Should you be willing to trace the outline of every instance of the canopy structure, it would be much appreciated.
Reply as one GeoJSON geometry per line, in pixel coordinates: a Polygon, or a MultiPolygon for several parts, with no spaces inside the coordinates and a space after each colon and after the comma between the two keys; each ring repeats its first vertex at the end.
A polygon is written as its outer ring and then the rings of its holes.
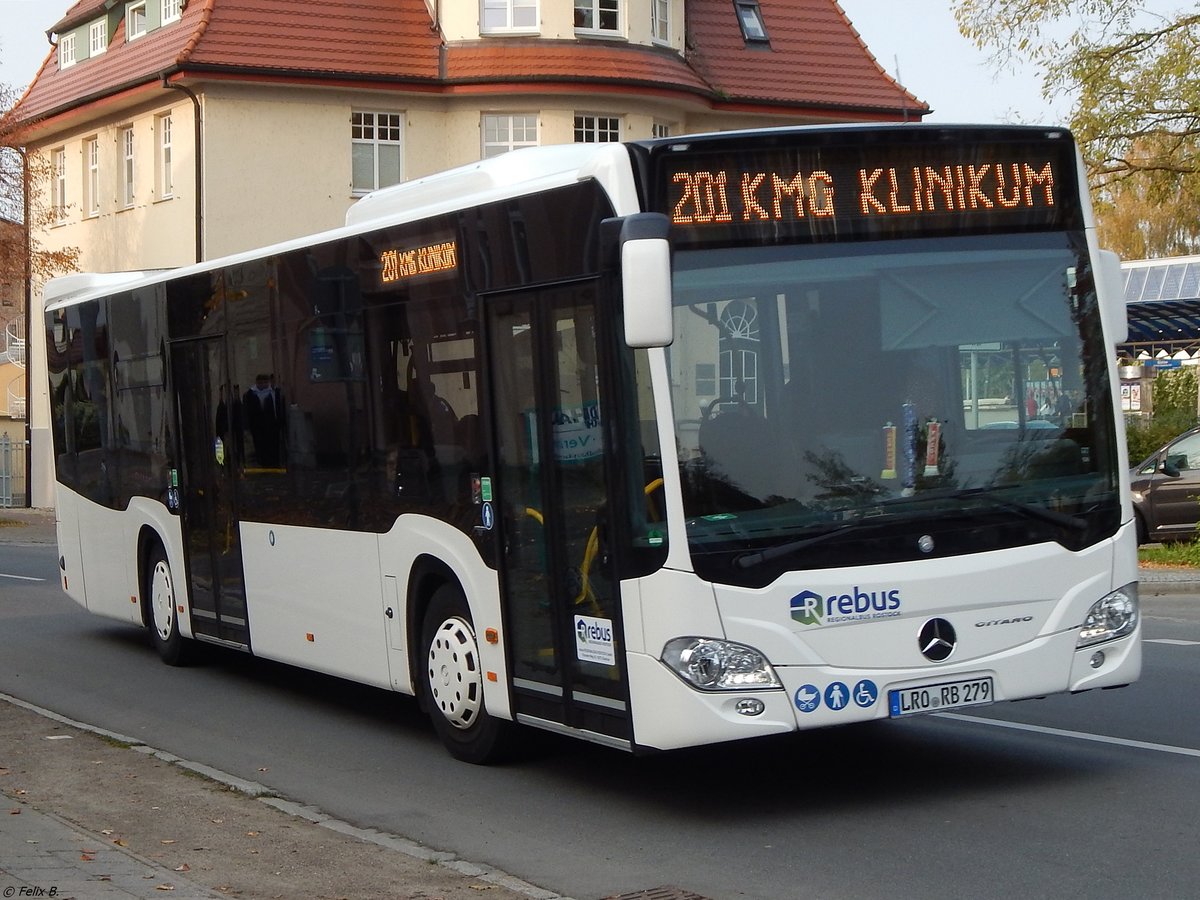
{"type": "Polygon", "coordinates": [[[1200,256],[1191,256],[1124,262],[1122,267],[1129,334],[1126,343],[1121,346],[1122,355],[1132,358],[1181,358],[1181,353],[1194,357],[1200,354],[1200,256]]]}

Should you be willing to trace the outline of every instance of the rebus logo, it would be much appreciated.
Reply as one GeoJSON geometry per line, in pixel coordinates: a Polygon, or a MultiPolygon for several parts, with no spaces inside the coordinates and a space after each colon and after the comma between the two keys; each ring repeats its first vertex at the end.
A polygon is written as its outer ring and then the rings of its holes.
{"type": "Polygon", "coordinates": [[[896,617],[900,615],[901,602],[900,589],[864,591],[855,585],[849,592],[832,594],[826,597],[812,591],[804,591],[790,599],[790,616],[800,624],[810,626],[839,622],[856,621],[896,617]]]}
{"type": "Polygon", "coordinates": [[[585,643],[596,641],[606,643],[611,643],[613,639],[611,627],[593,622],[589,622],[581,617],[578,617],[576,623],[577,636],[580,642],[585,643]]]}

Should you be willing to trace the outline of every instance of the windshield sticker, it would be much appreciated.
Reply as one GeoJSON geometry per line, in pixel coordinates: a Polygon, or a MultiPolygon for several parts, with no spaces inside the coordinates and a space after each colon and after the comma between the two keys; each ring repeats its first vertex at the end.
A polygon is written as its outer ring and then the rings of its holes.
{"type": "Polygon", "coordinates": [[[846,593],[837,593],[825,596],[812,591],[804,591],[792,597],[790,601],[791,618],[803,626],[818,626],[825,624],[893,618],[901,615],[900,589],[865,591],[856,586],[846,593]]]}

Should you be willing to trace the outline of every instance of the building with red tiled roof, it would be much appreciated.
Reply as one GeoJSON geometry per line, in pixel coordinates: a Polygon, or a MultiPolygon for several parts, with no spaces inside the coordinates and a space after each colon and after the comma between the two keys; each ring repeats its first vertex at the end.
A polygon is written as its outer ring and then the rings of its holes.
{"type": "Polygon", "coordinates": [[[55,46],[12,114],[25,124],[27,146],[50,157],[55,174],[45,192],[60,217],[46,245],[79,246],[84,269],[102,271],[170,266],[234,252],[335,226],[358,196],[373,189],[528,144],[623,139],[774,124],[920,119],[929,109],[882,70],[834,0],[239,0],[79,0],[46,29],[55,46]]]}

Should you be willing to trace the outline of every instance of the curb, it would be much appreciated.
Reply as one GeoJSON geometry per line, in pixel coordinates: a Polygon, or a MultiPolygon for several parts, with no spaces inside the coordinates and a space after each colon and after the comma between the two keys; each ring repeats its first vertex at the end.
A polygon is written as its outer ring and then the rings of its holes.
{"type": "Polygon", "coordinates": [[[1175,570],[1139,568],[1138,575],[1139,591],[1147,595],[1200,593],[1200,570],[1175,570]]]}

